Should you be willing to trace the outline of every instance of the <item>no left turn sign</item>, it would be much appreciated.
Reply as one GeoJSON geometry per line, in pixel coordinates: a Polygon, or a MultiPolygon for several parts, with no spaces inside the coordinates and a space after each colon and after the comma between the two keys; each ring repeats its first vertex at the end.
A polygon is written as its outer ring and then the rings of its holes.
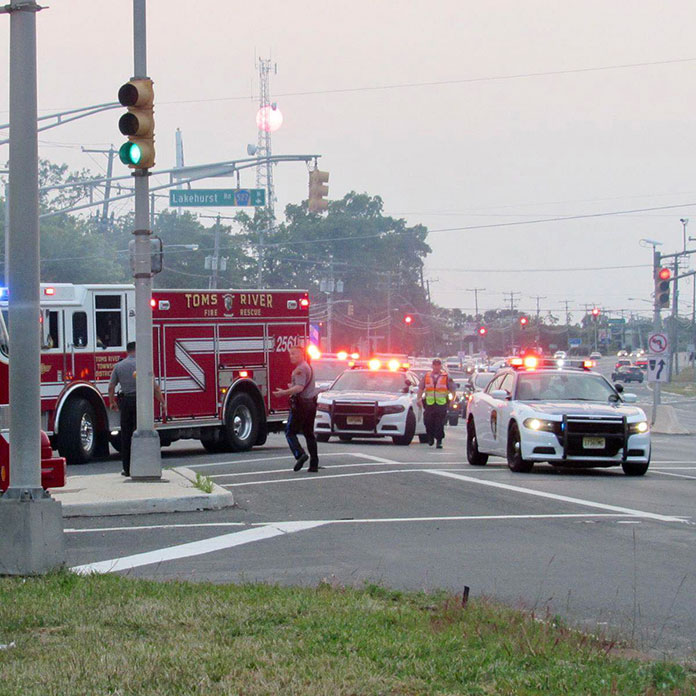
{"type": "Polygon", "coordinates": [[[659,355],[665,353],[668,348],[668,337],[663,333],[655,333],[649,336],[648,344],[649,352],[652,354],[659,355]]]}

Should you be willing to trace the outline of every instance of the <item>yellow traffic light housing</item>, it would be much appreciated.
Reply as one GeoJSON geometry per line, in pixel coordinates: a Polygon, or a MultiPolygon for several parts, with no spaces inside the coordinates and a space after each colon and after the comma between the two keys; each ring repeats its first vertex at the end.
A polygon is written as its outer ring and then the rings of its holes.
{"type": "Polygon", "coordinates": [[[308,207],[310,212],[322,212],[328,209],[328,202],[324,197],[328,195],[329,189],[327,184],[329,180],[329,173],[315,169],[310,171],[309,176],[309,188],[308,207]]]}
{"type": "Polygon", "coordinates": [[[120,88],[118,94],[118,101],[128,109],[128,113],[122,115],[119,120],[119,129],[122,134],[128,136],[128,142],[121,146],[119,150],[119,157],[123,163],[134,169],[147,169],[155,165],[154,132],[154,120],[153,111],[154,97],[153,82],[148,78],[140,78],[131,80],[120,88]]]}

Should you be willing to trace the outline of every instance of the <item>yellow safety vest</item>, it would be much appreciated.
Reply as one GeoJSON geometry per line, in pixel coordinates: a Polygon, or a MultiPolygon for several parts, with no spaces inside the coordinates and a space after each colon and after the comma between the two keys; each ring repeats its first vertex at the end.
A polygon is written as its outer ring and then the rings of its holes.
{"type": "Polygon", "coordinates": [[[441,372],[437,380],[433,380],[433,372],[428,372],[425,377],[425,399],[426,405],[431,406],[435,404],[439,405],[443,405],[447,404],[449,391],[448,386],[448,376],[446,372],[441,372]]]}

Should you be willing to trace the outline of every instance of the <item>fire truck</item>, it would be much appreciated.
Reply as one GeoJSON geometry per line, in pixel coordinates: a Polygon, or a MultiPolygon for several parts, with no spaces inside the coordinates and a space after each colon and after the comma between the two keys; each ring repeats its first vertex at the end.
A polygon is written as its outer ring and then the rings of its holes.
{"type": "MultiPolygon", "coordinates": [[[[155,408],[155,425],[164,447],[179,439],[197,439],[211,452],[242,451],[264,443],[268,433],[281,430],[289,414],[289,399],[272,395],[276,387],[286,387],[291,375],[288,348],[305,343],[309,333],[309,299],[306,290],[158,290],[152,292],[154,373],[165,399],[165,413],[155,408]]],[[[126,343],[135,340],[135,290],[131,285],[107,285],[41,284],[41,397],[42,425],[52,445],[69,464],[80,464],[109,455],[109,444],[120,449],[119,414],[109,409],[108,388],[112,367],[126,355],[126,343]]],[[[0,295],[0,408],[8,406],[7,290],[0,295]]]]}

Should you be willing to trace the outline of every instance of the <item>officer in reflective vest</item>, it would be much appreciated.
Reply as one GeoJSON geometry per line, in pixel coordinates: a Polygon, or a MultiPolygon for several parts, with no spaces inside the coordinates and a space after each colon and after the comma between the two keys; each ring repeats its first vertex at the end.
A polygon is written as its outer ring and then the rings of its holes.
{"type": "Polygon", "coordinates": [[[419,386],[418,399],[424,399],[424,422],[428,439],[428,443],[431,447],[436,441],[438,449],[442,449],[442,441],[444,437],[444,427],[447,416],[450,393],[454,393],[456,386],[447,373],[442,370],[442,364],[440,359],[436,358],[432,361],[432,370],[425,375],[419,386]]]}

